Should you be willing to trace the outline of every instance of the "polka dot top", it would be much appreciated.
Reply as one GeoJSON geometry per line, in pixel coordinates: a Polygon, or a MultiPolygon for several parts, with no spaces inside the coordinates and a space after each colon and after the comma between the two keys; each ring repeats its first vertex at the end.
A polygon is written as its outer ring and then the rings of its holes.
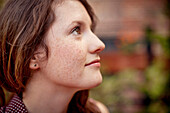
{"type": "Polygon", "coordinates": [[[19,96],[15,95],[10,101],[8,105],[0,108],[0,113],[28,113],[27,109],[26,108],[26,107],[23,102],[19,96]]]}

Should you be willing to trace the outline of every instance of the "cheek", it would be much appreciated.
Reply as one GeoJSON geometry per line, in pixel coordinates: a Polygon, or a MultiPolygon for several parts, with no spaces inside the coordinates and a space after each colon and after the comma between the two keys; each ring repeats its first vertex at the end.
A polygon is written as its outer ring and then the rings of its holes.
{"type": "Polygon", "coordinates": [[[53,70],[57,70],[58,77],[61,77],[63,79],[74,79],[80,76],[81,76],[81,75],[83,71],[86,59],[86,54],[87,54],[85,49],[82,45],[81,43],[70,42],[68,43],[64,42],[66,43],[59,44],[53,53],[54,54],[53,59],[54,59],[56,64],[53,65],[58,66],[53,70]]]}
{"type": "Polygon", "coordinates": [[[59,47],[58,52],[55,53],[59,53],[55,55],[59,57],[60,57],[63,62],[64,60],[63,64],[64,63],[68,65],[72,65],[72,63],[76,63],[74,64],[79,63],[80,63],[84,61],[85,59],[86,54],[82,47],[78,45],[71,44],[69,45],[61,45],[63,46],[59,47]]]}

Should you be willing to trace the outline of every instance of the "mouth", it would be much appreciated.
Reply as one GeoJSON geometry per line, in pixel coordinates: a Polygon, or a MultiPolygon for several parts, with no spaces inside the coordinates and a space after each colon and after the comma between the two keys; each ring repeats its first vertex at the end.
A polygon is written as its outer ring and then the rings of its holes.
{"type": "Polygon", "coordinates": [[[100,67],[100,59],[97,59],[89,63],[85,64],[85,66],[91,66],[100,67]]]}

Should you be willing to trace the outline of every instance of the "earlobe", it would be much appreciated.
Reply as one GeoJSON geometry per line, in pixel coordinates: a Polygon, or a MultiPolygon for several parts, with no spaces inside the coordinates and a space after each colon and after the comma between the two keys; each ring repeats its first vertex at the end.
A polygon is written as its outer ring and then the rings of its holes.
{"type": "Polygon", "coordinates": [[[35,51],[33,56],[30,61],[29,68],[33,70],[37,70],[38,69],[42,66],[42,62],[43,58],[45,58],[46,55],[44,49],[40,47],[38,47],[36,51],[35,51]]]}
{"type": "Polygon", "coordinates": [[[33,56],[35,57],[31,58],[29,66],[30,69],[35,70],[39,68],[38,61],[37,57],[33,56]]]}

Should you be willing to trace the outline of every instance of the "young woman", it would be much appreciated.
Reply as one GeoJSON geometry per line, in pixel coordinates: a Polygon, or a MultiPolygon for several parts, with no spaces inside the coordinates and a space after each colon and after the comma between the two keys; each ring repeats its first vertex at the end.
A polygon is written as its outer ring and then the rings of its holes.
{"type": "MultiPolygon", "coordinates": [[[[0,18],[0,70],[0,85],[7,90],[16,94],[6,106],[1,107],[0,112],[18,112],[41,113],[80,113],[103,112],[101,105],[94,100],[88,98],[88,89],[98,86],[102,81],[102,77],[100,71],[100,60],[99,53],[106,47],[93,32],[95,25],[95,16],[92,9],[86,0],[9,0],[1,11],[0,18]]],[[[1,89],[1,95],[2,101],[4,104],[4,95],[2,87],[1,89]]]]}

